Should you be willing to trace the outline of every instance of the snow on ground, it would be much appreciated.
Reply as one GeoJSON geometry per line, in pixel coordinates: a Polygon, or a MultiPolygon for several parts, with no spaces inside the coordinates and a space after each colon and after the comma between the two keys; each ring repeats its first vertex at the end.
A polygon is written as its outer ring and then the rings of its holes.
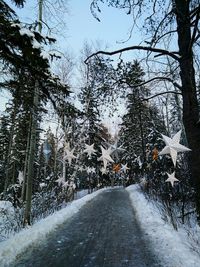
{"type": "Polygon", "coordinates": [[[57,227],[80,210],[80,208],[95,197],[100,193],[107,189],[101,189],[91,194],[85,196],[72,202],[65,208],[39,221],[32,226],[31,226],[26,229],[24,229],[9,239],[5,241],[0,243],[0,267],[6,266],[16,259],[18,254],[22,253],[25,249],[31,246],[45,238],[45,237],[57,227]]]}
{"type": "Polygon", "coordinates": [[[77,199],[79,199],[87,195],[88,193],[88,189],[84,189],[86,190],[82,190],[75,192],[74,197],[75,201],[77,199]]]}
{"type": "Polygon", "coordinates": [[[188,238],[186,232],[182,229],[175,231],[173,227],[161,219],[161,216],[156,208],[152,203],[148,202],[144,195],[142,194],[138,185],[132,185],[126,188],[129,193],[133,207],[136,212],[137,217],[142,229],[149,238],[155,251],[155,254],[159,256],[163,263],[163,267],[200,267],[200,257],[198,254],[191,250],[188,238]]]}

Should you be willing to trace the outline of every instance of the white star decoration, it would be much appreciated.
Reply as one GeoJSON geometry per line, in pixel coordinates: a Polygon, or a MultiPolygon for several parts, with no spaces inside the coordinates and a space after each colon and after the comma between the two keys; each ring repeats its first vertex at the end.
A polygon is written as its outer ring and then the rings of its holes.
{"type": "Polygon", "coordinates": [[[119,159],[119,157],[118,153],[125,151],[125,149],[124,149],[120,146],[118,146],[118,141],[115,142],[115,143],[111,145],[112,153],[111,153],[113,157],[116,157],[114,158],[119,159]]]}
{"type": "Polygon", "coordinates": [[[178,182],[179,181],[175,176],[175,172],[171,173],[173,174],[168,174],[167,172],[168,178],[165,182],[170,182],[173,188],[174,185],[174,182],[178,182]]]}
{"type": "Polygon", "coordinates": [[[106,169],[108,161],[109,162],[115,163],[114,162],[113,160],[110,156],[111,152],[112,154],[111,148],[107,149],[107,150],[105,149],[101,146],[102,155],[99,159],[98,157],[99,162],[100,160],[103,161],[104,167],[106,169]]]}
{"type": "Polygon", "coordinates": [[[65,150],[66,154],[64,158],[65,159],[67,159],[69,164],[70,166],[73,158],[74,159],[77,157],[73,155],[74,151],[74,147],[71,151],[68,149],[65,150]]]}
{"type": "Polygon", "coordinates": [[[94,148],[94,144],[90,145],[85,144],[85,150],[83,152],[88,154],[88,155],[90,158],[92,154],[97,154],[95,153],[96,151],[94,148]]]}
{"type": "Polygon", "coordinates": [[[68,188],[69,186],[69,181],[68,181],[62,184],[63,189],[64,188],[68,188]]]}
{"type": "Polygon", "coordinates": [[[125,165],[121,164],[121,171],[123,171],[125,173],[127,173],[125,172],[131,168],[127,167],[127,162],[125,165]]]}
{"type": "Polygon", "coordinates": [[[78,169],[80,172],[84,171],[84,167],[83,166],[79,166],[81,167],[78,167],[78,169]]]}
{"type": "Polygon", "coordinates": [[[63,177],[61,177],[54,182],[57,182],[59,186],[60,186],[65,182],[63,177]]]}
{"type": "Polygon", "coordinates": [[[177,154],[179,152],[191,151],[192,150],[178,143],[180,142],[181,130],[179,132],[175,134],[173,138],[170,138],[164,135],[162,135],[164,141],[166,145],[163,149],[159,154],[159,155],[170,154],[173,162],[174,166],[176,166],[177,154]]]}
{"type": "Polygon", "coordinates": [[[107,174],[108,172],[106,168],[102,167],[100,170],[102,174],[103,176],[103,174],[107,174]]]}
{"type": "Polygon", "coordinates": [[[88,174],[92,173],[95,173],[96,171],[94,167],[87,167],[86,173],[87,172],[88,174]]]}
{"type": "Polygon", "coordinates": [[[24,180],[24,176],[22,171],[19,171],[18,178],[19,184],[21,185],[24,180]]]}

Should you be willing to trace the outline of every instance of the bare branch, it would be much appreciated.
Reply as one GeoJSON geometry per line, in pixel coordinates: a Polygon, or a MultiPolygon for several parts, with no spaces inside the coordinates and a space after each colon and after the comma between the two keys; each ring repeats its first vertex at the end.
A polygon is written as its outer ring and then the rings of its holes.
{"type": "MultiPolygon", "coordinates": [[[[198,29],[199,17],[199,12],[197,12],[196,18],[195,21],[194,28],[191,39],[188,50],[189,52],[191,49],[193,44],[194,44],[196,37],[198,29]]],[[[200,10],[200,6],[199,5],[198,11],[199,11],[200,10]]]]}
{"type": "Polygon", "coordinates": [[[171,78],[167,77],[155,77],[149,80],[139,84],[133,87],[139,87],[149,83],[155,80],[165,81],[169,81],[170,82],[177,88],[181,90],[182,90],[181,84],[180,86],[177,82],[174,82],[171,78]]]}
{"type": "Polygon", "coordinates": [[[92,54],[88,57],[86,59],[84,62],[86,65],[88,61],[91,58],[100,54],[104,55],[108,55],[110,56],[122,53],[126,51],[135,50],[141,50],[153,52],[158,53],[162,55],[166,55],[171,57],[176,60],[179,61],[180,58],[176,55],[179,55],[179,52],[172,52],[162,49],[152,47],[140,46],[129,46],[131,47],[126,47],[121,49],[110,52],[104,51],[98,51],[92,54]]]}
{"type": "Polygon", "coordinates": [[[164,91],[166,92],[162,92],[149,97],[141,100],[143,101],[147,101],[156,97],[162,95],[166,94],[171,93],[179,95],[183,95],[179,92],[173,91],[164,91]]]}

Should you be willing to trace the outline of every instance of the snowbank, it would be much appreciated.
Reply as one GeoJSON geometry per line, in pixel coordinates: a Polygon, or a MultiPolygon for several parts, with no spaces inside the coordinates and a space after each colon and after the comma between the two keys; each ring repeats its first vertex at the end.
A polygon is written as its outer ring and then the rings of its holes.
{"type": "Polygon", "coordinates": [[[160,215],[153,204],[147,201],[144,196],[140,191],[139,185],[132,185],[126,188],[129,193],[137,217],[142,229],[148,237],[154,248],[156,255],[158,255],[163,263],[163,267],[200,267],[200,256],[190,249],[190,246],[186,234],[183,230],[175,231],[172,226],[171,226],[162,220],[160,215]]]}
{"type": "Polygon", "coordinates": [[[22,253],[25,249],[39,241],[43,239],[52,231],[66,220],[72,216],[80,210],[80,208],[99,194],[106,189],[101,189],[91,194],[87,195],[80,199],[76,200],[72,202],[65,208],[39,221],[32,226],[28,227],[28,228],[21,231],[14,236],[4,242],[0,243],[0,267],[7,266],[12,262],[13,262],[18,254],[22,253]]]}
{"type": "Polygon", "coordinates": [[[84,189],[86,190],[81,190],[76,192],[74,196],[75,201],[77,199],[79,199],[87,195],[88,193],[88,189],[84,189]]]}

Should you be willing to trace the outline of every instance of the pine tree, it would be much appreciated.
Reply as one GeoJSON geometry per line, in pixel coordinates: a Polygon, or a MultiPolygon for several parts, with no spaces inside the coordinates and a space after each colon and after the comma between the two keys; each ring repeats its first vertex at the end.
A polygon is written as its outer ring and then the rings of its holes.
{"type": "Polygon", "coordinates": [[[123,147],[126,151],[124,154],[124,159],[129,165],[131,167],[130,172],[133,175],[134,172],[143,173],[143,169],[146,164],[146,150],[149,143],[148,137],[151,132],[157,130],[164,128],[163,123],[155,107],[151,106],[148,102],[142,100],[148,96],[148,91],[145,87],[140,85],[144,80],[144,73],[140,65],[137,61],[133,61],[135,62],[126,64],[123,72],[123,76],[124,82],[128,85],[127,106],[127,113],[123,117],[122,127],[120,132],[121,140],[123,147]]]}

